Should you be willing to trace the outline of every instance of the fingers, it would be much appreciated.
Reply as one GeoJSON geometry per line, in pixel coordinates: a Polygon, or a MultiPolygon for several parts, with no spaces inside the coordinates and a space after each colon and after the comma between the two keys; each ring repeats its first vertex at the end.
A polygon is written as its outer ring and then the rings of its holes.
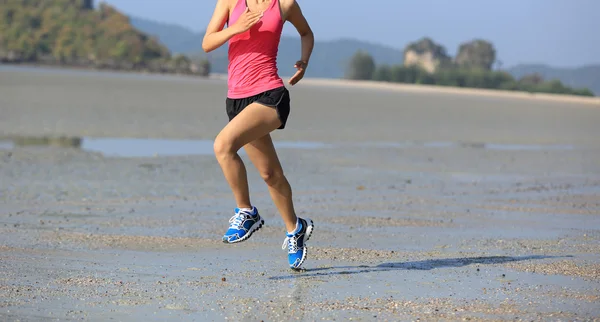
{"type": "Polygon", "coordinates": [[[297,73],[291,77],[288,82],[289,84],[294,85],[296,81],[297,73]]]}
{"type": "Polygon", "coordinates": [[[260,20],[260,17],[259,19],[255,19],[247,22],[247,29],[251,28],[252,27],[257,24],[260,20]]]}
{"type": "Polygon", "coordinates": [[[304,62],[299,60],[294,64],[294,68],[297,68],[297,72],[290,78],[289,83],[290,84],[293,86],[294,85],[302,79],[305,71],[305,64],[304,62]]]}
{"type": "Polygon", "coordinates": [[[240,23],[243,27],[243,30],[246,31],[248,30],[252,27],[257,23],[259,22],[263,15],[263,13],[261,12],[250,12],[248,8],[247,8],[244,14],[244,15],[245,16],[240,19],[240,23]]]}
{"type": "Polygon", "coordinates": [[[254,23],[258,22],[262,17],[262,14],[258,16],[252,18],[251,21],[254,23]]]}
{"type": "Polygon", "coordinates": [[[251,12],[253,13],[249,13],[247,17],[248,21],[249,24],[252,25],[256,24],[263,16],[263,13],[261,12],[251,12]]]}
{"type": "Polygon", "coordinates": [[[263,12],[254,12],[246,11],[245,13],[249,19],[252,19],[256,17],[261,17],[263,16],[263,12]]]}
{"type": "Polygon", "coordinates": [[[297,71],[294,76],[291,77],[289,81],[289,84],[294,85],[302,78],[302,71],[297,71]]]}
{"type": "Polygon", "coordinates": [[[253,19],[257,17],[262,17],[263,14],[259,12],[251,12],[253,13],[249,13],[248,16],[249,19],[253,19]]]}

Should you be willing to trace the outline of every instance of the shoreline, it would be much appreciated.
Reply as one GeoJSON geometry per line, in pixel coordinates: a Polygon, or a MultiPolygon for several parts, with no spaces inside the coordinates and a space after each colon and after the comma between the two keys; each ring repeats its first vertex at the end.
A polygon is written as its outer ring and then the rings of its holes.
{"type": "MultiPolygon", "coordinates": [[[[435,85],[415,84],[397,83],[377,81],[366,81],[330,78],[312,78],[308,77],[302,79],[301,84],[312,86],[325,86],[343,88],[349,88],[372,89],[396,91],[411,93],[438,94],[449,94],[461,96],[481,96],[488,97],[521,99],[542,101],[576,103],[590,105],[600,107],[600,96],[589,97],[573,95],[542,93],[535,93],[520,91],[512,91],[497,89],[488,89],[444,86],[435,85]]],[[[109,73],[162,77],[160,76],[179,77],[189,79],[221,80],[226,81],[228,75],[219,73],[211,73],[207,76],[193,74],[177,73],[163,73],[139,70],[97,69],[99,68],[71,66],[61,66],[38,64],[14,64],[0,63],[0,68],[4,66],[17,69],[22,68],[60,70],[87,72],[109,73]]],[[[291,77],[289,76],[281,76],[286,86],[290,86],[287,82],[291,77]]]]}
{"type": "Polygon", "coordinates": [[[592,97],[588,97],[572,95],[541,93],[534,93],[519,91],[514,91],[458,87],[451,87],[431,85],[395,83],[373,81],[362,81],[339,79],[309,79],[302,79],[306,84],[315,85],[322,85],[340,87],[345,87],[369,89],[381,89],[414,93],[449,94],[468,96],[466,95],[481,96],[503,98],[510,98],[534,100],[540,100],[556,102],[564,102],[595,105],[600,108],[600,97],[596,96],[592,97]]]}
{"type": "MultiPolygon", "coordinates": [[[[462,96],[470,95],[503,98],[511,98],[533,100],[542,100],[549,101],[588,104],[600,106],[600,96],[589,97],[572,95],[544,93],[534,93],[519,91],[512,91],[497,89],[489,89],[458,87],[443,86],[437,85],[413,84],[376,81],[366,81],[330,78],[302,78],[301,84],[313,86],[323,86],[353,88],[387,90],[411,93],[450,94],[462,96]]],[[[226,80],[227,74],[211,73],[208,77],[209,79],[226,80]]],[[[285,84],[289,86],[287,82],[291,77],[287,76],[282,78],[285,84]]]]}
{"type": "Polygon", "coordinates": [[[35,63],[9,63],[0,61],[0,68],[5,67],[17,69],[22,68],[41,69],[74,71],[87,72],[113,73],[145,75],[168,76],[188,76],[196,78],[207,78],[211,75],[206,76],[192,72],[181,72],[167,71],[163,72],[140,68],[127,69],[111,68],[105,68],[92,66],[66,65],[55,64],[35,63]]]}

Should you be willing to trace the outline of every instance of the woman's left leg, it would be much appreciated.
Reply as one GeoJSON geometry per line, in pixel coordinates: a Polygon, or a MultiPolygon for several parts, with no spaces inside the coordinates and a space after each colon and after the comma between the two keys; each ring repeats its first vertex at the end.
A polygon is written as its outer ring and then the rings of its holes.
{"type": "Polygon", "coordinates": [[[290,184],[285,176],[270,135],[269,133],[261,138],[253,141],[244,146],[245,151],[267,185],[272,199],[282,218],[288,232],[292,232],[296,229],[297,219],[293,204],[292,191],[290,184]]]}
{"type": "Polygon", "coordinates": [[[305,244],[310,238],[314,228],[313,221],[309,218],[300,218],[296,216],[293,204],[292,193],[291,187],[283,171],[271,138],[270,133],[260,138],[251,142],[244,146],[245,150],[267,185],[271,196],[285,224],[287,232],[282,248],[288,250],[288,261],[291,268],[298,269],[307,258],[308,250],[305,244]]]}

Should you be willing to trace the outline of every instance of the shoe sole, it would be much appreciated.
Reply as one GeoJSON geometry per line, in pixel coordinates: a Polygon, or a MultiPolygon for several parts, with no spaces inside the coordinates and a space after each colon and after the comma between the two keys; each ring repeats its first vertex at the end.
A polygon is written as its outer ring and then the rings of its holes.
{"type": "Polygon", "coordinates": [[[291,269],[296,270],[300,270],[302,264],[303,264],[307,257],[308,253],[308,248],[306,244],[307,242],[310,238],[312,234],[314,228],[314,224],[312,220],[307,218],[308,219],[303,219],[307,222],[307,226],[305,235],[303,238],[304,251],[300,262],[297,267],[291,267],[291,269]]]}
{"type": "Polygon", "coordinates": [[[256,222],[250,229],[247,234],[240,238],[233,241],[229,241],[225,236],[222,240],[222,241],[227,244],[233,244],[237,243],[242,242],[250,238],[254,232],[255,232],[261,229],[264,224],[264,221],[261,217],[261,220],[256,222]]]}

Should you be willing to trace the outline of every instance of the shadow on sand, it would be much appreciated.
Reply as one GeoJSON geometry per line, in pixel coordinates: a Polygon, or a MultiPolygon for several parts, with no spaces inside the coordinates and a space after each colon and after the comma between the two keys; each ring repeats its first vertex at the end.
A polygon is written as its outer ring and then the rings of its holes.
{"type": "Polygon", "coordinates": [[[363,265],[355,266],[335,266],[301,270],[293,275],[279,276],[270,277],[271,280],[280,280],[321,276],[346,275],[375,272],[379,272],[399,270],[430,270],[439,268],[460,267],[476,264],[481,264],[485,265],[532,260],[572,257],[571,255],[561,256],[529,255],[531,256],[498,256],[480,257],[458,258],[434,259],[419,261],[388,263],[384,263],[374,266],[363,265]]]}

